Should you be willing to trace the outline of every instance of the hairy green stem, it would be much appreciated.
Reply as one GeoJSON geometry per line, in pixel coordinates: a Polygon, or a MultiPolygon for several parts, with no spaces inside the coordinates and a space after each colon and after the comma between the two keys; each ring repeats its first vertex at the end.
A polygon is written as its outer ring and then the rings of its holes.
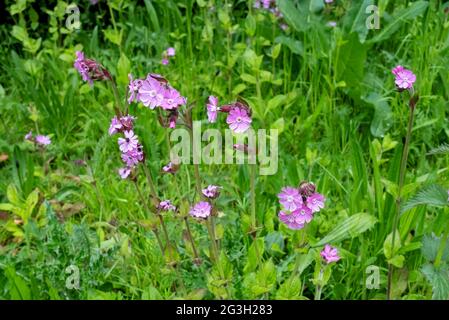
{"type": "MultiPolygon", "coordinates": [[[[396,201],[396,210],[393,223],[392,230],[392,248],[394,248],[396,237],[396,230],[398,226],[400,215],[401,201],[401,197],[402,189],[404,184],[409,148],[413,126],[415,106],[410,104],[410,110],[407,131],[401,160],[399,181],[398,188],[398,193],[396,201]]],[[[392,264],[389,264],[388,272],[387,293],[387,300],[391,300],[391,290],[393,273],[394,269],[392,264]]]]}
{"type": "Polygon", "coordinates": [[[189,240],[191,244],[194,255],[195,263],[200,264],[201,262],[195,245],[189,222],[187,217],[184,217],[184,219],[188,236],[189,240]]]}

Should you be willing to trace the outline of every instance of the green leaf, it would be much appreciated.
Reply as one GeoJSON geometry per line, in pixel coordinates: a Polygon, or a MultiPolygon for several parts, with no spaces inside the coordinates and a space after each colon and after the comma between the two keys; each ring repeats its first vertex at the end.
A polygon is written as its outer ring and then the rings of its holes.
{"type": "Polygon", "coordinates": [[[364,232],[374,226],[377,221],[375,217],[367,213],[359,213],[354,215],[347,218],[322,239],[313,245],[313,247],[323,246],[328,243],[335,243],[351,237],[354,237],[364,232]]]}
{"type": "Polygon", "coordinates": [[[432,264],[425,264],[421,269],[422,272],[427,279],[432,285],[432,300],[449,300],[449,271],[447,266],[444,266],[436,270],[432,264]]]}
{"type": "MultiPolygon", "coordinates": [[[[431,262],[435,261],[441,241],[441,237],[437,237],[437,236],[433,234],[431,235],[425,235],[423,236],[422,245],[421,251],[423,256],[427,259],[427,261],[431,262]]],[[[442,261],[448,261],[449,255],[449,242],[447,238],[446,240],[446,244],[442,257],[442,261]]]]}
{"type": "Polygon", "coordinates": [[[280,286],[276,294],[276,300],[291,300],[298,299],[300,295],[301,289],[301,282],[299,278],[300,277],[294,277],[292,280],[288,279],[280,286]]]}
{"type": "Polygon", "coordinates": [[[15,206],[21,206],[21,202],[19,197],[17,189],[14,184],[9,184],[7,188],[7,198],[10,203],[15,206]]]}
{"type": "Polygon", "coordinates": [[[17,0],[15,4],[11,5],[11,6],[9,10],[11,15],[15,15],[20,13],[24,11],[26,8],[26,4],[27,0],[17,0]]]}
{"type": "Polygon", "coordinates": [[[391,22],[385,26],[382,26],[381,31],[378,35],[366,42],[371,44],[382,41],[386,39],[389,39],[391,35],[397,31],[405,22],[410,21],[414,19],[418,16],[424,13],[428,6],[428,1],[417,1],[412,3],[409,7],[397,10],[391,17],[391,22]]]}
{"type": "Polygon", "coordinates": [[[148,0],[144,0],[145,6],[151,23],[154,31],[157,32],[161,31],[160,30],[159,22],[157,13],[153,5],[152,6],[152,1],[148,0]]]}
{"type": "Polygon", "coordinates": [[[402,213],[415,207],[421,205],[427,205],[439,207],[449,206],[448,197],[448,191],[439,185],[434,184],[424,188],[420,191],[415,196],[410,199],[402,206],[401,211],[402,213]]]}
{"type": "Polygon", "coordinates": [[[405,260],[405,257],[402,255],[395,255],[393,258],[389,259],[388,258],[388,263],[392,264],[393,265],[398,268],[402,268],[405,260]]]}
{"type": "Polygon", "coordinates": [[[245,30],[248,36],[252,37],[255,33],[257,24],[256,25],[256,21],[253,15],[249,14],[248,15],[245,21],[245,30]]]}
{"type": "Polygon", "coordinates": [[[103,32],[106,38],[107,39],[113,43],[119,46],[121,45],[122,36],[122,32],[117,30],[111,29],[105,29],[107,30],[103,30],[103,32]]]}
{"type": "Polygon", "coordinates": [[[374,116],[371,122],[370,130],[373,136],[378,137],[383,137],[390,128],[393,122],[393,114],[389,105],[386,98],[382,97],[379,93],[370,93],[367,98],[362,99],[366,102],[374,107],[374,116]]]}
{"type": "Polygon", "coordinates": [[[285,102],[287,97],[284,95],[276,95],[276,96],[270,99],[267,104],[267,108],[266,108],[264,113],[266,116],[266,114],[274,109],[277,109],[279,106],[285,102]]]}
{"type": "Polygon", "coordinates": [[[278,118],[270,127],[270,129],[273,129],[278,130],[278,134],[281,134],[284,130],[285,123],[284,118],[278,118]]]}
{"type": "Polygon", "coordinates": [[[247,261],[247,262],[244,268],[244,272],[246,273],[251,272],[255,270],[258,264],[258,263],[262,258],[263,252],[264,254],[265,246],[264,239],[262,238],[257,238],[250,246],[248,250],[247,261]]]}
{"type": "Polygon", "coordinates": [[[449,154],[449,144],[446,143],[441,145],[440,146],[433,149],[427,153],[427,155],[444,154],[449,154]]]}
{"type": "Polygon", "coordinates": [[[360,88],[360,82],[364,77],[364,70],[366,58],[367,47],[361,44],[356,33],[352,33],[340,46],[337,64],[336,74],[337,76],[337,81],[344,81],[349,87],[360,88]]]}
{"type": "Polygon", "coordinates": [[[393,242],[393,232],[389,234],[386,238],[384,242],[383,248],[385,257],[388,259],[390,259],[394,258],[401,248],[401,244],[400,235],[398,231],[396,229],[396,236],[395,234],[394,245],[393,242]]]}
{"type": "Polygon", "coordinates": [[[304,49],[302,44],[303,43],[298,40],[285,36],[279,36],[274,39],[276,43],[284,45],[288,47],[292,53],[297,54],[302,56],[304,53],[304,49]]]}
{"type": "Polygon", "coordinates": [[[130,61],[129,60],[124,53],[121,53],[121,55],[118,61],[117,68],[118,75],[117,80],[118,84],[126,84],[129,82],[128,77],[128,75],[131,69],[130,61]]]}
{"type": "Polygon", "coordinates": [[[31,292],[25,280],[24,280],[18,275],[13,267],[7,267],[5,270],[5,275],[8,280],[9,280],[10,294],[12,300],[30,300],[31,298],[31,292]]]}
{"type": "Polygon", "coordinates": [[[3,211],[7,211],[11,212],[14,211],[14,207],[15,208],[12,204],[8,203],[0,203],[0,210],[3,211]]]}
{"type": "Polygon", "coordinates": [[[39,198],[39,193],[37,189],[33,191],[28,195],[28,196],[25,203],[25,210],[22,212],[24,213],[22,217],[22,220],[23,218],[25,225],[31,216],[38,202],[39,198]]]}
{"type": "Polygon", "coordinates": [[[237,85],[233,88],[232,92],[233,96],[237,96],[238,95],[245,90],[247,86],[245,84],[241,83],[237,85]]]}
{"type": "MultiPolygon", "coordinates": [[[[292,27],[299,32],[305,31],[309,28],[309,24],[307,22],[307,16],[308,12],[298,9],[295,5],[296,1],[288,0],[281,0],[277,1],[277,5],[283,16],[288,25],[292,27]]],[[[303,9],[305,8],[300,8],[303,9]]]]}
{"type": "Polygon", "coordinates": [[[19,41],[23,43],[27,38],[28,40],[28,34],[25,28],[15,25],[12,29],[12,36],[19,40],[19,41]]]}
{"type": "Polygon", "coordinates": [[[245,73],[243,74],[241,74],[240,77],[243,81],[253,84],[256,84],[257,81],[255,77],[249,74],[245,73]]]}
{"type": "Polygon", "coordinates": [[[366,21],[367,17],[366,10],[367,7],[374,4],[374,0],[363,0],[363,2],[357,1],[352,1],[352,5],[348,13],[348,20],[351,24],[350,23],[349,34],[354,32],[358,34],[359,40],[362,43],[364,43],[368,34],[369,30],[366,25],[366,21]]]}

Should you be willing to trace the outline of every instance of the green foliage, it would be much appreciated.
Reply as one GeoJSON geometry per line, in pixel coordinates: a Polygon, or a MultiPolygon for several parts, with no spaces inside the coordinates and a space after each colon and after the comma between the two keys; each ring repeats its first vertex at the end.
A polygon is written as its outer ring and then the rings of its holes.
{"type": "Polygon", "coordinates": [[[421,190],[413,197],[408,200],[402,207],[402,213],[413,208],[420,205],[425,205],[441,207],[448,206],[449,204],[448,198],[448,194],[447,190],[443,189],[441,186],[433,184],[426,187],[421,190]]]}
{"type": "Polygon", "coordinates": [[[324,237],[314,244],[314,247],[322,246],[329,243],[334,243],[339,242],[350,237],[355,237],[373,227],[376,223],[377,219],[371,215],[366,213],[359,213],[349,217],[336,226],[335,228],[324,237]]]}
{"type": "MultiPolygon", "coordinates": [[[[1,24],[0,72],[0,299],[313,299],[319,285],[322,299],[384,299],[387,264],[395,266],[393,297],[400,299],[448,299],[448,248],[443,235],[447,231],[449,128],[448,122],[449,30],[444,9],[448,6],[437,1],[335,1],[330,5],[321,0],[277,0],[284,18],[280,20],[266,10],[255,10],[251,1],[181,1],[167,0],[78,2],[81,29],[70,30],[66,28],[68,1],[5,0],[5,23],[1,24]],[[216,124],[207,123],[205,105],[209,95],[217,95],[220,105],[244,98],[253,110],[253,129],[278,129],[278,170],[273,176],[256,176],[256,200],[257,234],[251,226],[250,174],[246,165],[199,165],[203,188],[211,183],[223,186],[217,205],[216,229],[220,258],[214,263],[206,225],[189,218],[191,232],[201,263],[193,260],[193,251],[183,218],[171,213],[164,216],[170,240],[177,247],[162,253],[152,227],[159,221],[148,214],[131,181],[121,181],[116,172],[121,165],[116,138],[107,132],[113,114],[114,97],[107,82],[84,83],[73,66],[76,50],[104,65],[116,79],[121,104],[126,105],[128,74],[141,79],[150,72],[164,75],[192,106],[192,119],[201,120],[203,128],[226,128],[224,113],[216,124]],[[280,208],[277,196],[283,186],[296,186],[303,180],[313,181],[326,199],[325,206],[302,231],[290,230],[276,218],[280,208]],[[396,92],[391,69],[400,64],[410,69],[418,76],[414,88],[420,98],[417,104],[404,184],[401,193],[401,214],[393,246],[391,233],[399,189],[399,175],[408,111],[407,92],[396,92]],[[366,290],[363,284],[366,266],[379,266],[381,281],[379,290],[366,290]],[[325,244],[337,245],[342,260],[327,266],[319,253],[325,244]],[[43,150],[23,138],[29,132],[51,135],[52,144],[43,150]],[[379,7],[380,29],[366,28],[367,8],[372,3],[379,7]],[[68,266],[77,266],[80,271],[80,289],[67,289],[68,266]],[[176,47],[176,54],[165,67],[160,62],[167,47],[176,47]]],[[[167,129],[160,127],[156,113],[133,103],[127,111],[137,117],[135,130],[144,147],[149,171],[153,174],[160,199],[170,199],[186,215],[196,196],[193,165],[183,165],[176,175],[160,175],[161,167],[168,163],[167,129]]],[[[146,198],[150,189],[145,177],[137,180],[146,198]]],[[[157,235],[166,243],[162,229],[157,235]]]]}

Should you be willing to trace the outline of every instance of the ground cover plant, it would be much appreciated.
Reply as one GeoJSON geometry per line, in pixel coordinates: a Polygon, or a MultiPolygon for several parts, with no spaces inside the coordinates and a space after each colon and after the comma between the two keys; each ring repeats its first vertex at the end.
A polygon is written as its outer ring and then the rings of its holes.
{"type": "Polygon", "coordinates": [[[2,40],[0,65],[0,299],[404,299],[449,299],[449,127],[448,123],[449,73],[449,4],[442,1],[260,0],[147,0],[55,1],[5,0],[0,7],[5,22],[0,27],[2,40]]]}

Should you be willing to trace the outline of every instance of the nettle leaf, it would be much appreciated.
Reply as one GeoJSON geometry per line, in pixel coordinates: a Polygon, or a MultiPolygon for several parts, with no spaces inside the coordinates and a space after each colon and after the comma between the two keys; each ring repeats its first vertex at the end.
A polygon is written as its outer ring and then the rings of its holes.
{"type": "Polygon", "coordinates": [[[449,154],[449,144],[445,143],[446,144],[443,144],[438,147],[433,149],[427,153],[427,155],[444,154],[449,154]]]}
{"type": "Polygon", "coordinates": [[[373,216],[367,213],[359,213],[349,217],[342,222],[327,235],[319,241],[312,247],[322,246],[328,243],[336,243],[348,238],[357,236],[358,235],[373,227],[377,223],[377,219],[373,216]]]}
{"type": "Polygon", "coordinates": [[[449,300],[449,268],[445,265],[437,269],[433,265],[429,263],[424,265],[421,270],[424,275],[431,284],[432,286],[432,300],[449,300]]]}
{"type": "Polygon", "coordinates": [[[420,191],[413,197],[406,202],[402,207],[401,212],[403,213],[411,209],[420,205],[429,205],[439,207],[449,206],[448,195],[448,191],[439,185],[434,184],[424,188],[420,191]]]}
{"type": "MultiPolygon", "coordinates": [[[[422,246],[421,250],[422,254],[429,262],[433,262],[436,258],[437,254],[441,241],[442,237],[438,237],[434,234],[430,235],[424,235],[422,242],[422,246]]],[[[449,255],[449,242],[447,238],[446,240],[446,244],[442,257],[442,261],[448,261],[449,255]]]]}
{"type": "Polygon", "coordinates": [[[428,1],[416,1],[406,8],[400,9],[394,12],[389,23],[381,29],[382,31],[376,36],[368,41],[366,41],[370,43],[374,43],[382,41],[386,39],[389,39],[391,35],[397,31],[405,22],[410,21],[420,15],[424,13],[428,6],[428,1]]]}

